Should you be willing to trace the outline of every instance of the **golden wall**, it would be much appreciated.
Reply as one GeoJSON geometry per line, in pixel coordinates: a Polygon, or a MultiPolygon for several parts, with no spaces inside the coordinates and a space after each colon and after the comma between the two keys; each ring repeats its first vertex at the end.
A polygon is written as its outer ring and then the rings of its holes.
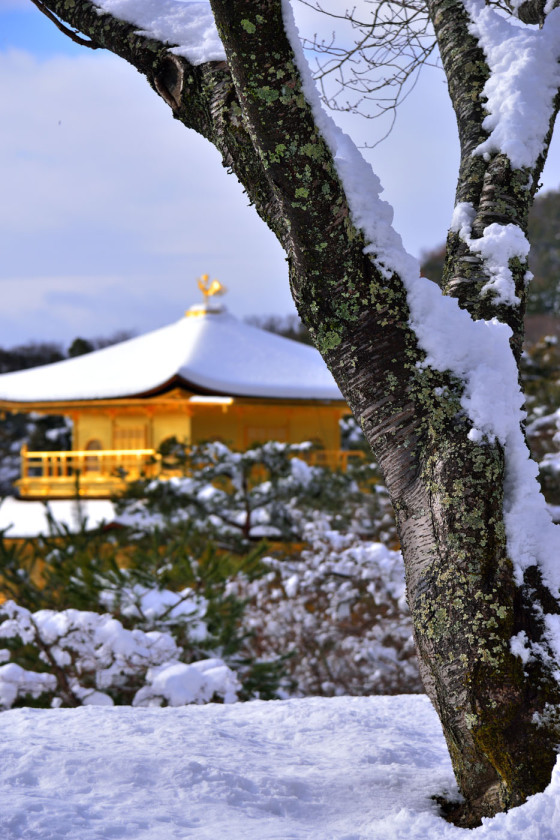
{"type": "Polygon", "coordinates": [[[190,405],[186,400],[183,406],[152,402],[143,409],[122,406],[101,410],[85,407],[74,412],[73,450],[99,449],[112,450],[158,448],[165,439],[175,437],[182,442],[194,444],[210,440],[219,440],[236,450],[244,450],[252,444],[272,440],[294,443],[311,440],[329,450],[340,449],[339,419],[348,410],[337,404],[312,404],[260,403],[254,400],[228,404],[190,405]]]}

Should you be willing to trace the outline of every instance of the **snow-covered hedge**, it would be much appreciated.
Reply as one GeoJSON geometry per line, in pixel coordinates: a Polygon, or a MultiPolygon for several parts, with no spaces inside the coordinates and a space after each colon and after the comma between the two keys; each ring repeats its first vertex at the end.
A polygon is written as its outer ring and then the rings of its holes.
{"type": "MultiPolygon", "coordinates": [[[[235,673],[222,661],[216,658],[189,663],[181,662],[182,652],[169,632],[128,630],[112,615],[72,609],[60,611],[48,610],[31,611],[9,601],[0,606],[0,639],[15,641],[24,646],[28,657],[34,656],[41,671],[28,670],[10,661],[0,666],[0,709],[10,709],[18,700],[47,694],[51,706],[108,705],[126,702],[136,705],[183,705],[189,703],[202,703],[217,699],[223,702],[235,702],[240,685],[235,673]]],[[[9,649],[3,649],[1,658],[5,663],[10,654],[9,649]]],[[[199,622],[196,629],[200,635],[203,625],[199,622]]]]}

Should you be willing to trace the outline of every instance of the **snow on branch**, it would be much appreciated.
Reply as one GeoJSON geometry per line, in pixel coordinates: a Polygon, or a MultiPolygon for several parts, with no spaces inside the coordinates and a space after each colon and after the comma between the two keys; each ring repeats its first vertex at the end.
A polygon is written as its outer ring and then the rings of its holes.
{"type": "Polygon", "coordinates": [[[140,27],[137,34],[153,38],[172,45],[171,52],[188,60],[195,65],[211,61],[225,61],[225,53],[215,26],[213,14],[208,2],[180,2],[176,0],[94,0],[101,13],[106,12],[117,18],[140,27]]]}
{"type": "Polygon", "coordinates": [[[542,29],[531,29],[506,19],[490,6],[486,6],[482,0],[464,0],[464,4],[471,21],[469,31],[477,39],[486,57],[491,76],[483,89],[488,115],[482,124],[490,136],[476,148],[475,153],[484,156],[487,161],[493,153],[502,153],[508,156],[513,168],[533,167],[543,150],[554,110],[554,101],[560,86],[560,10],[553,10],[547,17],[542,29]]]}
{"type": "Polygon", "coordinates": [[[301,78],[305,97],[311,108],[316,122],[332,154],[337,171],[344,188],[354,223],[364,234],[368,243],[364,252],[375,254],[374,262],[382,275],[388,278],[395,272],[400,276],[419,277],[419,264],[404,248],[401,238],[392,226],[393,210],[390,204],[380,198],[383,188],[380,181],[351,138],[342,131],[324,109],[303,49],[295,22],[290,0],[282,0],[283,17],[287,36],[290,42],[301,78]]]}
{"type": "Polygon", "coordinates": [[[472,238],[472,224],[476,215],[475,207],[470,202],[461,202],[455,206],[450,229],[458,233],[461,239],[473,254],[479,254],[491,279],[482,287],[481,294],[494,294],[494,303],[512,306],[520,305],[520,300],[515,291],[515,284],[509,265],[510,259],[517,258],[523,262],[528,258],[530,245],[525,235],[519,226],[512,224],[503,225],[493,223],[484,229],[482,237],[472,238]]]}

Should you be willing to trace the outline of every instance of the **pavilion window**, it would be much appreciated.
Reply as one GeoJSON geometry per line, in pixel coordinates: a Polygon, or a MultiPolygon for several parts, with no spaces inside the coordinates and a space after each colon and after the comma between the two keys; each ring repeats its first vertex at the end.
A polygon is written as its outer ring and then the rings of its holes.
{"type": "Polygon", "coordinates": [[[114,430],[114,448],[118,450],[128,450],[143,449],[147,447],[147,432],[146,425],[142,424],[143,425],[116,426],[114,430]]]}

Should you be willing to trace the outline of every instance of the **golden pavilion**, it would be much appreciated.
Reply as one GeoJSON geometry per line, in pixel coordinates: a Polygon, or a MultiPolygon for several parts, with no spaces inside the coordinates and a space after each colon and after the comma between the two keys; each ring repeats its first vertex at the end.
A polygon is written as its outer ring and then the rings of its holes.
{"type": "Polygon", "coordinates": [[[179,321],[144,335],[80,356],[40,367],[0,375],[0,410],[65,415],[73,420],[72,450],[40,452],[22,450],[22,473],[17,485],[20,498],[104,498],[121,491],[129,480],[163,473],[158,450],[166,439],[174,438],[188,445],[216,439],[238,450],[271,440],[295,443],[311,440],[322,448],[314,456],[333,466],[344,466],[349,453],[340,451],[340,418],[350,412],[321,356],[314,348],[251,326],[232,316],[218,299],[224,287],[204,276],[199,283],[205,302],[191,307],[179,321]]]}

